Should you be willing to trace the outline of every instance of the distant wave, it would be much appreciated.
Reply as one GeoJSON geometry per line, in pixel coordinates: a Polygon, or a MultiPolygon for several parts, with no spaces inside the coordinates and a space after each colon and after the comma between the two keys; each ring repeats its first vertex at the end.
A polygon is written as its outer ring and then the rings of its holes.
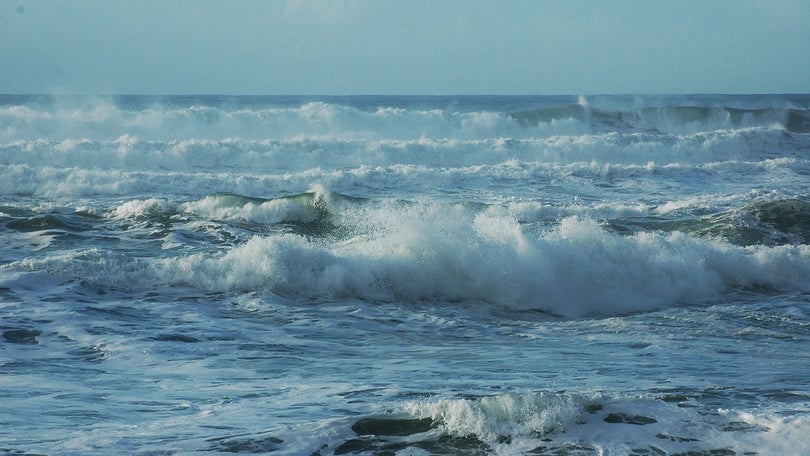
{"type": "Polygon", "coordinates": [[[475,139],[519,135],[525,131],[512,121],[507,114],[494,111],[461,111],[441,109],[409,109],[381,106],[373,110],[364,110],[345,105],[314,101],[297,106],[273,107],[258,107],[240,106],[234,107],[201,105],[179,106],[152,105],[135,110],[126,109],[109,100],[100,99],[72,104],[21,105],[0,105],[0,142],[46,138],[53,140],[68,139],[85,139],[112,140],[123,135],[130,135],[149,140],[184,139],[190,138],[219,139],[229,138],[287,140],[299,138],[319,139],[393,139],[444,138],[475,139]]]}
{"type": "Polygon", "coordinates": [[[810,133],[810,113],[807,109],[787,108],[770,108],[748,109],[726,107],[682,106],[653,107],[616,111],[610,111],[593,108],[582,104],[572,104],[564,106],[525,111],[514,112],[509,115],[524,127],[533,127],[573,119],[586,124],[598,131],[639,131],[668,133],[673,132],[692,132],[753,127],[768,127],[779,126],[793,133],[810,133]]]}
{"type": "Polygon", "coordinates": [[[1,191],[7,194],[28,194],[49,196],[121,194],[136,195],[151,189],[174,189],[182,193],[231,192],[245,194],[281,191],[289,187],[304,189],[314,182],[333,184],[361,182],[371,188],[392,185],[433,186],[438,182],[471,179],[536,179],[550,173],[628,176],[640,173],[693,173],[698,176],[713,169],[749,167],[753,170],[779,166],[790,168],[799,173],[810,173],[810,162],[804,153],[805,141],[785,136],[781,130],[761,129],[757,130],[727,130],[685,135],[663,135],[643,133],[619,134],[613,132],[581,135],[558,135],[545,138],[492,138],[471,140],[418,138],[414,140],[330,139],[252,140],[236,138],[213,140],[197,138],[151,142],[128,134],[112,139],[21,140],[0,145],[1,191]]]}
{"type": "MultiPolygon", "coordinates": [[[[0,96],[0,143],[35,139],[64,140],[68,139],[111,140],[126,135],[137,137],[147,141],[196,138],[214,140],[237,138],[245,140],[288,140],[297,138],[354,140],[363,139],[415,140],[421,138],[471,140],[493,138],[545,138],[557,135],[577,135],[610,131],[685,134],[744,128],[781,128],[792,133],[807,133],[810,129],[810,115],[806,106],[792,106],[787,102],[777,107],[739,107],[704,105],[627,106],[593,105],[583,97],[579,103],[547,105],[555,99],[537,100],[541,107],[517,111],[503,111],[500,104],[484,98],[461,109],[456,104],[440,107],[415,103],[411,105],[358,104],[350,99],[342,101],[304,100],[299,104],[231,104],[215,98],[177,100],[156,98],[124,103],[116,98],[46,98],[38,101],[18,97],[0,96]]],[[[669,100],[687,102],[692,100],[669,100]]]]}

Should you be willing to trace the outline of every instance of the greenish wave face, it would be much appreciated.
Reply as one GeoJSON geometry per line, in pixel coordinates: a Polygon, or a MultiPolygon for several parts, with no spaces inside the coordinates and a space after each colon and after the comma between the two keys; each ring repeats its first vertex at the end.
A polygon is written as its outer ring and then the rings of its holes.
{"type": "Polygon", "coordinates": [[[511,112],[510,117],[523,127],[538,127],[539,125],[570,120],[581,122],[597,131],[609,131],[614,130],[667,133],[689,131],[701,131],[716,129],[762,127],[770,127],[778,125],[793,133],[806,133],[810,131],[810,110],[795,108],[746,108],[702,106],[674,106],[610,109],[593,107],[581,104],[571,104],[532,110],[511,112]]]}
{"type": "Polygon", "coordinates": [[[795,198],[775,200],[761,200],[738,207],[711,214],[630,218],[608,221],[608,226],[619,232],[631,233],[637,230],[658,230],[668,232],[675,232],[679,231],[702,237],[721,239],[739,246],[761,245],[774,246],[784,244],[807,244],[810,240],[810,201],[795,198]]]}

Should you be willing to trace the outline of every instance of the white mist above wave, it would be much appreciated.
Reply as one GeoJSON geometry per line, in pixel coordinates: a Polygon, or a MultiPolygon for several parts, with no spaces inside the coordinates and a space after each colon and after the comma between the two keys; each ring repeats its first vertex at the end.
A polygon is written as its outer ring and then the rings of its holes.
{"type": "Polygon", "coordinates": [[[486,111],[472,112],[447,111],[440,109],[421,110],[381,107],[371,112],[343,105],[312,101],[296,107],[263,107],[229,109],[209,106],[195,106],[175,108],[156,105],[142,110],[125,110],[106,100],[97,100],[83,106],[48,106],[42,107],[16,106],[0,107],[0,119],[4,127],[0,132],[0,139],[5,140],[48,138],[52,139],[85,138],[112,140],[124,134],[132,135],[148,140],[185,139],[189,138],[218,139],[233,137],[249,139],[272,138],[280,140],[324,138],[347,139],[360,138],[417,139],[424,136],[437,138],[450,137],[470,139],[519,135],[526,131],[506,114],[486,111]]]}
{"type": "Polygon", "coordinates": [[[428,103],[414,99],[381,96],[358,105],[359,99],[335,100],[301,100],[296,104],[282,98],[237,98],[227,102],[214,99],[187,100],[178,106],[179,99],[142,97],[136,102],[106,98],[0,98],[0,143],[18,140],[88,138],[109,141],[126,134],[148,140],[221,139],[226,138],[290,140],[295,138],[384,139],[411,140],[421,138],[452,138],[468,140],[502,137],[522,138],[561,135],[577,135],[621,129],[659,133],[686,134],[729,129],[759,128],[791,129],[807,132],[808,124],[806,97],[777,96],[748,100],[732,97],[727,100],[702,97],[636,98],[625,100],[620,97],[580,97],[579,101],[559,99],[478,97],[471,105],[461,107],[458,100],[437,98],[428,103]],[[504,106],[512,106],[512,110],[504,111],[504,106]]]}

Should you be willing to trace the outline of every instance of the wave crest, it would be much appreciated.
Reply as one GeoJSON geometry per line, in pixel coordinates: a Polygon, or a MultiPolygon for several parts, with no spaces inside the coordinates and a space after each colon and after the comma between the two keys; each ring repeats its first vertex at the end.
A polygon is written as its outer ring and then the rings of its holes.
{"type": "Polygon", "coordinates": [[[440,423],[443,429],[452,435],[463,436],[473,435],[484,442],[497,443],[506,437],[534,436],[563,431],[575,424],[582,415],[600,407],[603,399],[597,395],[590,396],[540,392],[520,395],[510,394],[483,397],[479,399],[448,399],[430,402],[415,402],[405,405],[405,411],[418,418],[429,418],[440,423]]]}
{"type": "Polygon", "coordinates": [[[311,240],[297,234],[258,236],[220,256],[197,255],[167,259],[153,265],[157,275],[215,292],[269,290],[279,294],[318,300],[353,298],[376,301],[486,302],[513,310],[532,309],[568,317],[617,315],[665,308],[674,305],[712,302],[724,293],[749,287],[808,292],[806,278],[810,273],[810,245],[737,247],[722,241],[694,238],[679,232],[664,234],[642,232],[629,236],[614,235],[592,220],[568,216],[554,229],[534,235],[525,232],[514,219],[488,216],[471,217],[460,210],[443,208],[442,213],[406,210],[398,213],[376,214],[389,219],[369,219],[366,223],[377,224],[377,230],[334,242],[311,240]]]}

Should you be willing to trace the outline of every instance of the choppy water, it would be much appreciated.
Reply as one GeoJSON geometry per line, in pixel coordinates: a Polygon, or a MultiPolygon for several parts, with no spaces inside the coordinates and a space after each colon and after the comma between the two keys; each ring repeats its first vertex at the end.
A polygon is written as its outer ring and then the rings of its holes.
{"type": "Polygon", "coordinates": [[[726,455],[810,454],[810,96],[392,97],[59,97],[6,95],[0,103],[0,454],[331,454],[726,455]]]}

